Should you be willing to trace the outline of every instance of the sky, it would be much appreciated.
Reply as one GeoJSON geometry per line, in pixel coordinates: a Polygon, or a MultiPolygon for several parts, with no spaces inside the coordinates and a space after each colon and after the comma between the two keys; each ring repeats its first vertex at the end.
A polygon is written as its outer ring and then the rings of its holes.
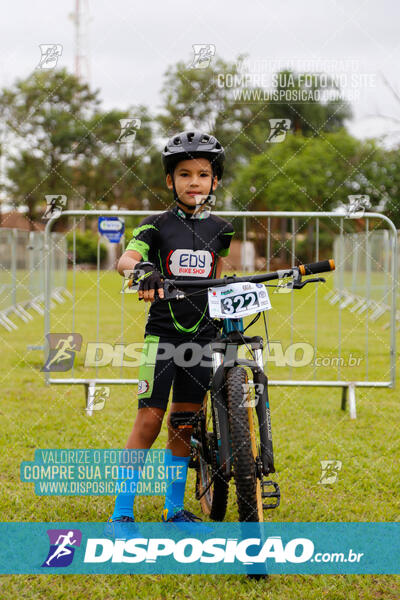
{"type": "MultiPolygon", "coordinates": [[[[99,89],[104,110],[144,104],[156,111],[161,105],[160,91],[166,69],[180,60],[190,63],[193,58],[193,44],[214,44],[217,55],[228,61],[234,61],[240,53],[246,53],[250,70],[264,73],[270,77],[277,66],[284,67],[289,64],[299,71],[305,63],[313,70],[329,72],[341,81],[344,95],[351,101],[354,117],[348,125],[350,131],[358,137],[379,136],[388,144],[400,140],[396,132],[400,125],[390,120],[376,117],[382,115],[400,118],[400,101],[396,101],[384,81],[385,77],[400,93],[400,38],[397,31],[400,20],[400,3],[395,0],[302,0],[204,0],[197,2],[178,0],[140,2],[125,0],[80,0],[85,9],[83,47],[88,63],[87,76],[91,86],[99,89]]],[[[58,64],[73,71],[75,46],[73,21],[71,17],[76,0],[34,0],[7,2],[6,14],[0,25],[0,86],[10,85],[18,78],[25,78],[37,67],[40,57],[39,44],[54,43],[61,44],[63,48],[58,64]]]]}

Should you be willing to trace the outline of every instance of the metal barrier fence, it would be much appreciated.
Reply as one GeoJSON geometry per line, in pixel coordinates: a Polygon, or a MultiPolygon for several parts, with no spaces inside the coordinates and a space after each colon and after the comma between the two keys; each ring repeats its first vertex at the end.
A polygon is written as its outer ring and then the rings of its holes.
{"type": "MultiPolygon", "coordinates": [[[[386,320],[384,327],[389,328],[391,323],[387,318],[390,314],[391,286],[390,266],[392,258],[392,251],[390,235],[388,230],[377,230],[370,232],[363,232],[349,233],[336,237],[334,245],[334,256],[337,263],[342,262],[343,266],[342,272],[335,272],[335,289],[330,291],[327,298],[331,304],[337,304],[353,313],[360,315],[368,311],[370,321],[376,321],[385,316],[386,320]]],[[[397,329],[400,329],[400,311],[396,310],[397,329]]],[[[397,304],[400,296],[400,286],[397,284],[397,304]]],[[[400,264],[399,255],[400,247],[398,243],[398,267],[400,264]]]]}
{"type": "MultiPolygon", "coordinates": [[[[42,316],[44,312],[44,289],[45,285],[44,268],[44,232],[20,230],[16,229],[0,228],[0,254],[1,258],[0,273],[0,323],[6,330],[11,331],[18,328],[17,324],[10,318],[12,314],[26,322],[33,319],[32,314],[27,311],[31,308],[42,316]]],[[[59,233],[53,232],[49,238],[51,279],[50,298],[60,302],[65,302],[62,293],[68,294],[66,287],[67,265],[67,249],[65,236],[59,233]]]]}
{"type": "MultiPolygon", "coordinates": [[[[365,273],[367,289],[371,289],[372,262],[368,258],[375,231],[385,240],[386,250],[380,263],[380,275],[385,279],[385,298],[389,306],[390,326],[386,331],[370,319],[369,307],[360,315],[353,315],[344,310],[343,302],[326,302],[319,283],[300,291],[277,289],[270,290],[272,310],[267,313],[270,336],[266,350],[266,368],[271,386],[290,386],[342,388],[342,410],[349,403],[350,418],[356,418],[356,400],[355,391],[357,387],[392,388],[395,384],[397,258],[397,233],[393,223],[385,216],[378,213],[365,213],[362,221],[365,225],[366,241],[365,273]]],[[[126,370],[133,365],[126,358],[138,355],[131,338],[143,339],[144,324],[142,303],[133,301],[134,296],[119,294],[123,283],[115,271],[100,271],[99,252],[96,272],[81,274],[87,279],[85,293],[79,295],[74,241],[72,280],[72,321],[70,326],[63,326],[63,331],[79,332],[87,343],[85,360],[80,356],[69,377],[57,377],[51,371],[44,374],[48,384],[80,384],[86,387],[87,415],[92,414],[96,386],[138,384],[138,379],[128,375],[126,370]],[[93,304],[91,310],[82,308],[82,297],[93,304]],[[89,346],[96,349],[91,361],[87,359],[89,346]]],[[[336,247],[335,289],[341,294],[345,288],[345,276],[350,250],[345,250],[345,236],[361,224],[358,219],[328,212],[246,211],[214,211],[218,215],[233,221],[236,239],[240,236],[243,242],[252,239],[267,271],[279,267],[282,260],[293,266],[299,262],[311,262],[331,257],[336,247]]],[[[49,249],[51,230],[57,217],[51,217],[45,229],[45,311],[44,326],[45,340],[51,331],[51,269],[49,249]]],[[[72,232],[77,228],[77,218],[106,216],[119,217],[143,217],[160,211],[65,211],[62,216],[72,218],[72,232]]],[[[246,255],[244,251],[242,270],[247,272],[246,255]]],[[[229,271],[229,257],[226,258],[225,271],[229,271]]],[[[328,274],[326,286],[332,285],[332,280],[328,274]]]]}

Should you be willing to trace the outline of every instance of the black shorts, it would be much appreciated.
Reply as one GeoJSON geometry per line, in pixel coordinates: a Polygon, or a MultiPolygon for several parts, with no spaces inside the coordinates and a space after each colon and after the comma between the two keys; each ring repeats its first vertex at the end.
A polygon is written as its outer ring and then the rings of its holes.
{"type": "Polygon", "coordinates": [[[211,351],[210,342],[197,339],[193,342],[171,341],[171,339],[153,335],[146,335],[140,361],[138,391],[139,409],[145,407],[160,408],[166,411],[171,388],[173,384],[173,402],[189,402],[201,405],[209,387],[211,372],[211,351]]]}

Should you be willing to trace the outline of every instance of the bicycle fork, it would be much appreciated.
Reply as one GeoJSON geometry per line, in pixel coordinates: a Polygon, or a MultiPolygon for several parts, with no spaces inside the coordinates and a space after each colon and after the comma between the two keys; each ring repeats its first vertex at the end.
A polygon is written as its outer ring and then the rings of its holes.
{"type": "Polygon", "coordinates": [[[234,351],[234,356],[227,356],[228,352],[213,352],[212,356],[213,362],[213,375],[211,387],[216,428],[219,460],[217,459],[222,474],[229,479],[231,475],[232,462],[228,413],[224,391],[225,381],[225,370],[234,366],[246,366],[250,368],[253,374],[253,381],[257,389],[262,391],[256,394],[255,403],[260,439],[260,449],[261,457],[256,460],[257,477],[261,480],[262,498],[266,500],[263,504],[263,509],[272,509],[278,507],[280,502],[280,491],[278,483],[263,477],[275,472],[273,454],[272,433],[269,400],[268,395],[268,380],[263,370],[262,338],[256,337],[245,339],[251,343],[254,354],[254,360],[238,359],[237,354],[237,345],[227,343],[225,350],[229,349],[234,351]],[[275,500],[268,503],[267,499],[275,500]]]}
{"type": "Polygon", "coordinates": [[[273,509],[278,507],[280,503],[280,489],[278,483],[263,477],[275,472],[273,453],[272,432],[269,400],[268,393],[268,379],[263,370],[263,362],[262,347],[260,343],[261,347],[254,349],[254,356],[257,367],[249,365],[253,374],[253,380],[256,390],[262,390],[255,396],[255,405],[259,428],[261,459],[261,466],[257,460],[257,476],[261,482],[261,495],[264,501],[263,506],[264,509],[273,509]]]}

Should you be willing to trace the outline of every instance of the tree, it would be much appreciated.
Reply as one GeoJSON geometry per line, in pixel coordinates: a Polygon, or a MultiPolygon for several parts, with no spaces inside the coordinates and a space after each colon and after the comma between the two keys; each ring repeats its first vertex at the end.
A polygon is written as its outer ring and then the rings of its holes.
{"type": "Polygon", "coordinates": [[[222,142],[226,151],[227,161],[224,177],[224,186],[232,181],[236,167],[241,162],[246,162],[251,155],[260,152],[265,140],[268,104],[264,102],[258,103],[249,103],[235,97],[241,88],[238,66],[243,58],[239,56],[237,62],[225,62],[220,58],[216,58],[214,67],[205,69],[190,69],[182,61],[168,69],[164,77],[164,82],[161,93],[163,100],[162,112],[156,117],[161,127],[160,134],[164,139],[179,131],[194,127],[211,132],[222,142]]]}
{"type": "Polygon", "coordinates": [[[242,168],[233,186],[234,196],[253,209],[284,210],[330,210],[342,202],[347,203],[347,195],[353,193],[366,193],[365,189],[373,185],[371,168],[375,154],[380,154],[380,150],[371,142],[363,142],[354,138],[343,130],[335,133],[328,133],[315,138],[306,137],[299,135],[287,136],[284,142],[274,145],[268,153],[253,157],[249,165],[242,168]]]}
{"type": "Polygon", "coordinates": [[[4,110],[8,127],[12,132],[15,150],[9,158],[8,177],[11,182],[8,191],[16,205],[27,204],[31,221],[44,212],[45,194],[65,194],[68,198],[68,208],[93,208],[116,203],[136,208],[140,207],[139,196],[144,193],[144,159],[152,143],[151,120],[146,108],[141,106],[124,111],[114,110],[104,113],[99,108],[98,91],[92,92],[89,87],[65,71],[36,72],[26,79],[17,81],[11,89],[4,89],[0,99],[0,105],[4,110]],[[120,132],[120,118],[139,117],[142,123],[132,147],[132,155],[123,155],[117,142],[120,132]]]}
{"type": "Polygon", "coordinates": [[[363,187],[364,193],[369,194],[372,206],[383,212],[393,221],[397,229],[400,229],[400,202],[399,198],[400,188],[400,156],[398,148],[387,150],[378,147],[375,152],[371,160],[367,162],[364,169],[365,183],[363,187]]]}
{"type": "Polygon", "coordinates": [[[169,68],[166,73],[162,89],[163,107],[157,119],[161,127],[160,136],[165,137],[193,126],[213,133],[220,140],[226,149],[227,163],[222,187],[228,190],[235,177],[236,172],[240,166],[249,164],[253,156],[268,153],[274,144],[265,143],[270,131],[269,118],[290,118],[295,131],[308,135],[317,135],[321,132],[338,130],[344,126],[344,120],[352,116],[348,104],[339,98],[338,91],[324,100],[317,100],[323,97],[322,79],[313,74],[307,78],[287,71],[277,74],[274,80],[276,84],[267,96],[264,89],[248,86],[248,79],[241,68],[246,55],[239,55],[235,62],[227,62],[217,57],[213,65],[206,69],[190,69],[182,61],[169,68]],[[304,91],[311,80],[311,85],[308,96],[315,98],[307,102],[289,101],[294,92],[304,91]],[[282,102],[273,92],[287,91],[286,100],[282,102]]]}
{"type": "Polygon", "coordinates": [[[18,80],[12,88],[3,90],[0,105],[5,109],[7,126],[11,132],[17,150],[10,158],[10,166],[6,175],[13,181],[8,191],[12,194],[15,204],[28,204],[30,219],[34,218],[38,206],[42,204],[42,213],[45,203],[44,194],[62,194],[71,195],[71,191],[76,194],[71,183],[71,161],[78,163],[91,152],[95,141],[86,124],[87,115],[94,110],[98,103],[97,94],[90,91],[87,85],[83,84],[64,71],[35,72],[25,80],[18,80]]]}
{"type": "MultiPolygon", "coordinates": [[[[237,206],[255,210],[308,211],[329,211],[341,204],[348,204],[348,194],[369,194],[374,202],[388,193],[384,187],[387,183],[388,168],[381,165],[389,164],[385,152],[372,141],[361,141],[354,138],[343,130],[338,132],[324,134],[317,137],[306,137],[299,135],[287,136],[284,142],[275,144],[267,153],[253,157],[249,165],[242,168],[232,186],[234,193],[233,200],[237,206]]],[[[286,240],[287,223],[282,219],[279,241],[280,258],[286,260],[286,240]]],[[[393,174],[399,167],[391,167],[393,191],[396,184],[393,174]]],[[[296,227],[305,228],[307,223],[297,223],[296,227]]],[[[311,227],[306,234],[312,235],[311,227]]],[[[311,252],[312,243],[307,246],[311,252]]],[[[321,228],[325,227],[321,220],[321,228]]],[[[309,260],[314,257],[308,255],[309,260]]]]}
{"type": "Polygon", "coordinates": [[[321,73],[297,73],[287,70],[282,70],[273,76],[273,89],[271,95],[270,111],[273,118],[287,118],[291,120],[291,127],[295,133],[300,133],[305,136],[317,136],[322,132],[334,132],[344,127],[346,119],[351,118],[352,114],[350,106],[340,95],[340,91],[328,75],[321,73]]]}

